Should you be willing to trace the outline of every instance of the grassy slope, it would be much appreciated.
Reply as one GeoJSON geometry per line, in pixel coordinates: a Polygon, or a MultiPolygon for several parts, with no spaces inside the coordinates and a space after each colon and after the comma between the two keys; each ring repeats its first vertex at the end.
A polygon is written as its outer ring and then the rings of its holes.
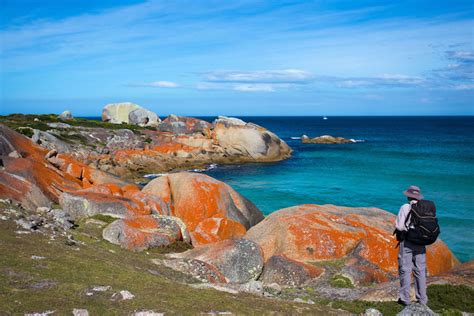
{"type": "Polygon", "coordinates": [[[133,310],[149,309],[159,312],[175,314],[193,314],[212,311],[228,311],[240,314],[260,314],[273,312],[286,314],[300,312],[311,314],[330,314],[330,308],[319,305],[311,305],[267,299],[245,294],[234,295],[213,290],[195,289],[181,283],[191,281],[188,277],[164,267],[152,264],[149,259],[159,257],[159,254],[134,253],[122,250],[95,237],[95,233],[90,230],[86,232],[82,226],[74,233],[76,239],[86,243],[79,246],[67,246],[64,239],[51,240],[38,233],[23,235],[15,234],[16,225],[10,221],[0,221],[0,313],[20,313],[53,310],[60,314],[70,314],[73,308],[87,308],[92,315],[113,314],[130,314],[133,310]],[[133,300],[123,301],[110,301],[112,294],[121,290],[128,290],[136,296],[133,300]],[[91,297],[86,295],[87,289],[95,285],[111,285],[113,290],[103,293],[98,293],[91,297]],[[32,255],[47,257],[41,260],[30,259],[32,255]],[[40,289],[34,288],[42,282],[48,286],[40,289]]]}

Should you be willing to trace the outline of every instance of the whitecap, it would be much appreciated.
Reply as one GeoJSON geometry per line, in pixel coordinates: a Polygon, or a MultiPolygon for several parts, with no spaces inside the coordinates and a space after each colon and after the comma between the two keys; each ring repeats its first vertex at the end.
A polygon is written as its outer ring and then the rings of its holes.
{"type": "Polygon", "coordinates": [[[168,175],[168,173],[159,173],[155,174],[147,174],[142,177],[146,178],[155,178],[163,176],[168,175]]]}

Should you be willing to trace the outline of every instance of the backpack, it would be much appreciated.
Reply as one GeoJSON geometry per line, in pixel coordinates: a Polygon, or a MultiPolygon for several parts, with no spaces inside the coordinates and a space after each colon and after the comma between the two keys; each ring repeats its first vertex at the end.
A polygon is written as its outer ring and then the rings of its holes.
{"type": "Polygon", "coordinates": [[[405,227],[408,223],[408,229],[405,234],[404,239],[415,244],[422,245],[429,245],[435,242],[440,233],[440,229],[436,215],[436,209],[435,205],[432,201],[424,200],[420,200],[416,203],[411,205],[411,209],[405,221],[405,227]]]}

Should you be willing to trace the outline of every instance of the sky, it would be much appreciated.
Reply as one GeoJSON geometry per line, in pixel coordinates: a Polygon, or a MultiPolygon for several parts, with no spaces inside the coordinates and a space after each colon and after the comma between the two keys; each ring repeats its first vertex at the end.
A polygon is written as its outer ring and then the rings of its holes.
{"type": "Polygon", "coordinates": [[[163,116],[173,114],[194,116],[223,115],[245,116],[262,115],[474,115],[474,1],[450,1],[384,1],[206,1],[50,0],[0,0],[0,114],[21,113],[58,113],[68,109],[76,116],[99,116],[104,105],[117,102],[134,102],[163,116]]]}

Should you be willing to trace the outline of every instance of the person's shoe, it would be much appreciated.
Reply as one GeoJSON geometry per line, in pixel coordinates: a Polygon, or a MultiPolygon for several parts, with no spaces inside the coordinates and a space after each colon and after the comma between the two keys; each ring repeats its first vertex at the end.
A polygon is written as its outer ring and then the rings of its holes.
{"type": "Polygon", "coordinates": [[[404,302],[400,297],[397,301],[397,303],[403,306],[407,306],[411,304],[404,302]]]}

